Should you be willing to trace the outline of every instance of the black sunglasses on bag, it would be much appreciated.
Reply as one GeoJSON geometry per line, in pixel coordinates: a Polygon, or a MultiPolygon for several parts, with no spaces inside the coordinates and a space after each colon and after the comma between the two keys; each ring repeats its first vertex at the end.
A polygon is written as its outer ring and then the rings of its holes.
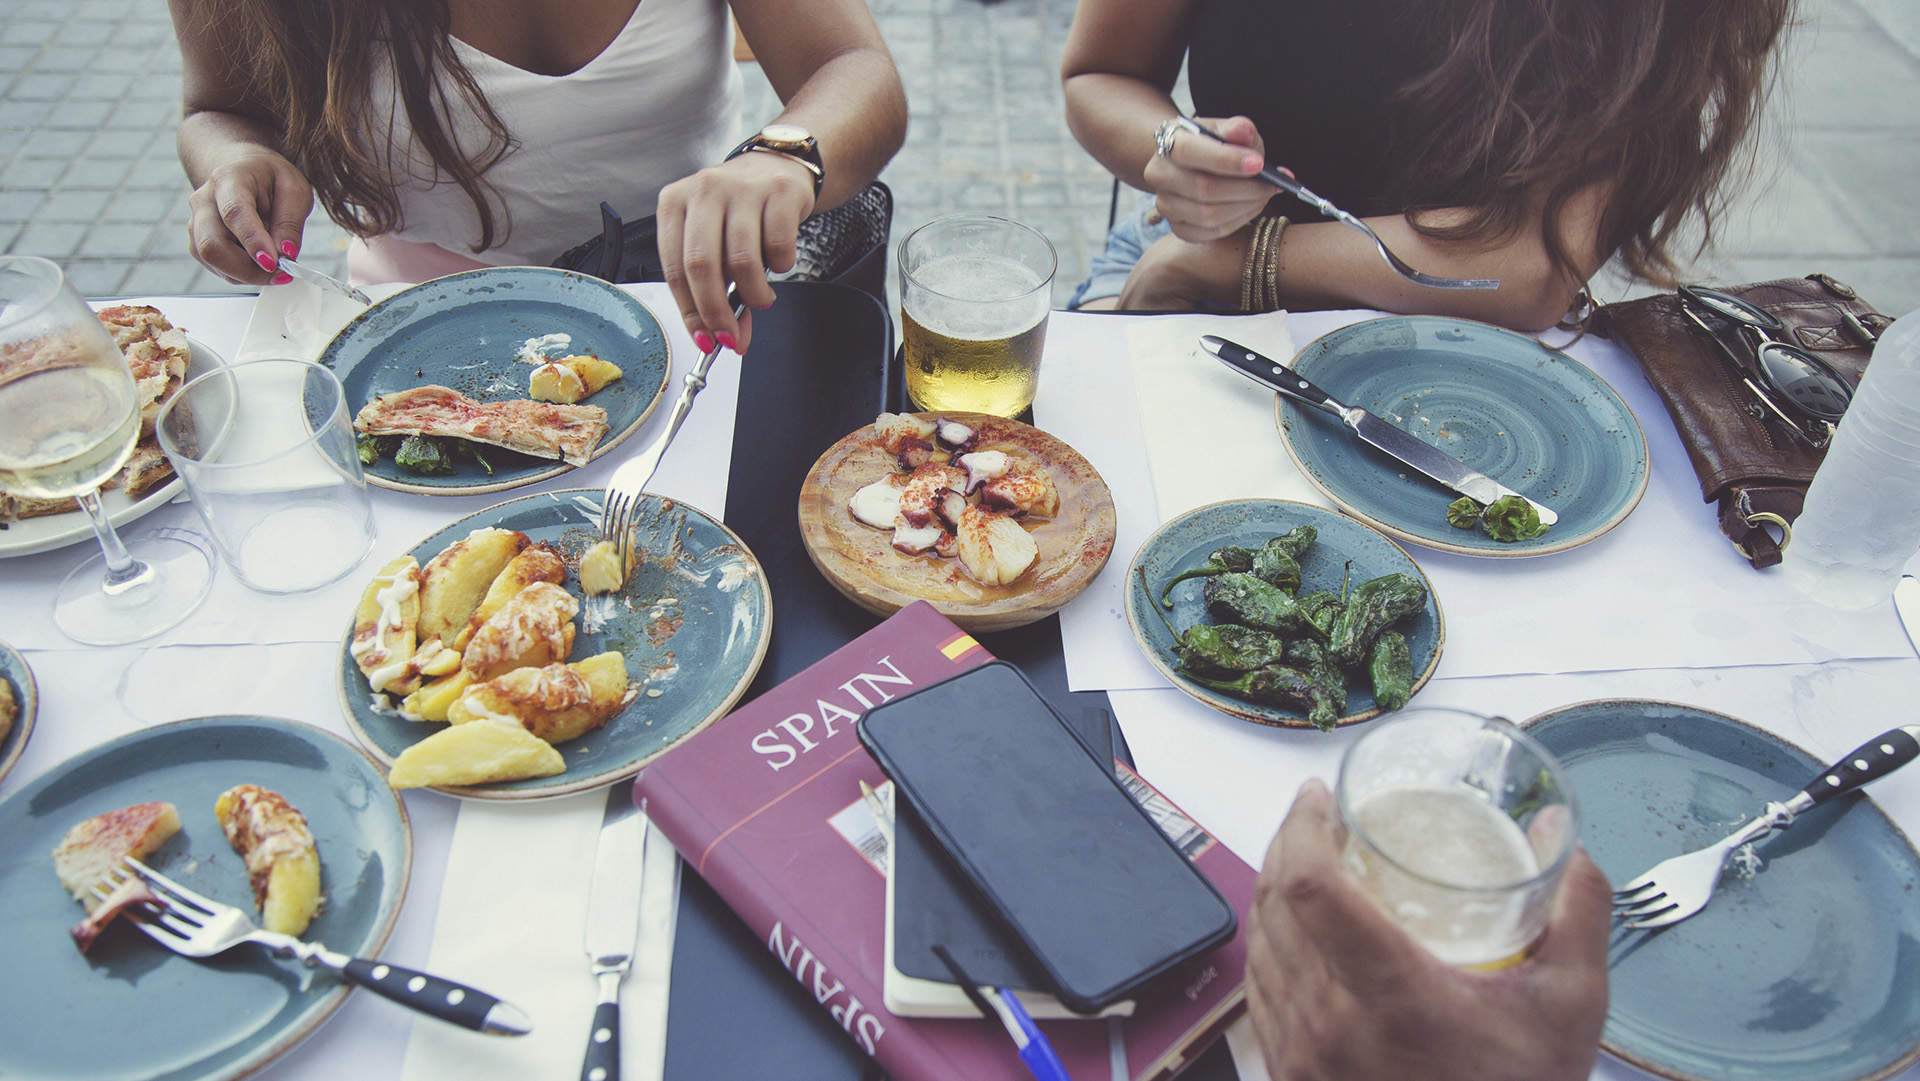
{"type": "MultiPolygon", "coordinates": [[[[1706,287],[1686,285],[1678,289],[1683,313],[1718,345],[1756,400],[1812,447],[1824,448],[1851,401],[1851,388],[1835,369],[1814,354],[1773,337],[1786,329],[1774,315],[1736,296],[1706,287]],[[1702,316],[1703,310],[1729,326],[1726,331],[1708,323],[1702,316]],[[1729,333],[1752,357],[1743,357],[1728,340],[1729,333]]],[[[1758,416],[1765,415],[1757,406],[1753,411],[1758,416]]]]}

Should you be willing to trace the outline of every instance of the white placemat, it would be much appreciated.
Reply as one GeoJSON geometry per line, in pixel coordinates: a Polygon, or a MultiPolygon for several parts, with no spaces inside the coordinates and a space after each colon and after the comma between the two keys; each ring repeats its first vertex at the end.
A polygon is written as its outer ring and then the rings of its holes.
{"type": "MultiPolygon", "coordinates": [[[[1755,572],[1718,532],[1668,416],[1630,356],[1602,339],[1587,338],[1568,351],[1620,392],[1647,434],[1652,467],[1648,491],[1632,515],[1610,533],[1570,552],[1527,559],[1474,558],[1403,545],[1433,580],[1449,632],[1438,674],[1455,676],[1795,663],[1905,655],[1908,645],[1889,604],[1853,614],[1832,611],[1799,599],[1777,573],[1755,572]]],[[[1088,455],[1112,488],[1123,526],[1110,566],[1062,615],[1070,684],[1076,690],[1162,687],[1166,683],[1140,656],[1124,618],[1125,567],[1160,520],[1226,498],[1288,498],[1330,506],[1287,457],[1275,424],[1272,392],[1232,373],[1197,347],[1199,333],[1217,333],[1262,349],[1260,338],[1285,343],[1267,316],[1065,317],[1050,332],[1036,414],[1045,428],[1088,455]],[[1132,375],[1132,395],[1101,385],[1132,375]],[[1131,364],[1115,363],[1122,340],[1131,364]],[[1136,409],[1130,417],[1120,408],[1130,396],[1136,409]],[[1101,457],[1081,444],[1112,449],[1101,457]]],[[[1296,342],[1307,342],[1370,312],[1294,314],[1285,325],[1296,342]]]]}
{"type": "MultiPolygon", "coordinates": [[[[456,827],[428,961],[429,971],[478,986],[521,1007],[534,1017],[533,1032],[517,1039],[488,1038],[430,1019],[416,1020],[401,1074],[402,1081],[486,1081],[579,1076],[598,992],[583,945],[589,890],[606,799],[604,789],[531,806],[466,802],[456,827]]],[[[621,991],[622,1077],[659,1078],[664,1068],[669,981],[678,890],[678,860],[669,842],[649,825],[640,924],[633,968],[621,991]]]]}

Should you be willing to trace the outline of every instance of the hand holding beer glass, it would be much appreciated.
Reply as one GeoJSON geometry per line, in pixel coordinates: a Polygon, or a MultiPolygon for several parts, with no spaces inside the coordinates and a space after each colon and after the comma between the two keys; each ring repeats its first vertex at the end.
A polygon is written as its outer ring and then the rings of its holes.
{"type": "Polygon", "coordinates": [[[950,215],[921,225],[902,241],[899,250],[906,389],[919,408],[931,411],[972,411],[1012,418],[1027,409],[1033,401],[1051,302],[1051,284],[1058,263],[1051,243],[1037,231],[1007,219],[982,215],[950,215]]]}
{"type": "Polygon", "coordinates": [[[1560,765],[1546,749],[1508,721],[1447,709],[1418,709],[1376,724],[1349,748],[1342,762],[1337,789],[1337,808],[1342,837],[1342,861],[1378,904],[1439,959],[1453,965],[1485,969],[1503,967],[1526,958],[1548,923],[1561,877],[1578,840],[1573,798],[1560,765]]]}

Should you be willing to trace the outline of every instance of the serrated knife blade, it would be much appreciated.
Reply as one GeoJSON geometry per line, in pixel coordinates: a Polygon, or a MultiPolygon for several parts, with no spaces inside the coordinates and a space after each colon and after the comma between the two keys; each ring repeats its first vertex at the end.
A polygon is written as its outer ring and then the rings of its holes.
{"type": "Polygon", "coordinates": [[[583,943],[600,989],[581,1073],[582,1081],[618,1081],[620,1066],[619,1038],[620,1028],[619,1005],[620,987],[630,967],[639,928],[648,822],[643,810],[634,804],[631,783],[615,783],[610,790],[598,840],[583,943]]]}
{"type": "Polygon", "coordinates": [[[1894,590],[1893,597],[1896,610],[1911,644],[1920,652],[1920,580],[1912,575],[1903,575],[1894,590]]]}
{"type": "MultiPolygon", "coordinates": [[[[1291,369],[1238,343],[1210,334],[1201,337],[1202,347],[1243,375],[1283,395],[1332,414],[1356,432],[1362,440],[1445,485],[1485,505],[1516,492],[1362,408],[1342,403],[1291,369]]],[[[1550,526],[1558,520],[1556,512],[1535,500],[1520,495],[1535,508],[1541,522],[1550,526]]]]}

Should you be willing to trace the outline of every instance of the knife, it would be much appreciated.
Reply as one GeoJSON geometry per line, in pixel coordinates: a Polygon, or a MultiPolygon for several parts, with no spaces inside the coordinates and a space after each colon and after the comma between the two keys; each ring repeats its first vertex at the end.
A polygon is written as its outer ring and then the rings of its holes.
{"type": "MultiPolygon", "coordinates": [[[[1483,504],[1490,504],[1504,496],[1519,494],[1362,408],[1345,405],[1289,368],[1239,344],[1213,335],[1204,335],[1200,343],[1209,352],[1244,375],[1281,394],[1334,415],[1354,430],[1365,442],[1451,488],[1483,504]]],[[[1557,522],[1557,513],[1533,499],[1525,500],[1534,507],[1543,525],[1557,522]]]]}
{"type": "Polygon", "coordinates": [[[1920,580],[1909,574],[1903,575],[1893,591],[1893,598],[1896,609],[1910,642],[1920,651],[1920,580]]]}
{"type": "Polygon", "coordinates": [[[618,1081],[620,1066],[619,1035],[620,1031],[619,1000],[621,986],[630,967],[639,926],[648,822],[643,810],[634,804],[631,785],[617,783],[610,788],[598,842],[587,917],[584,946],[599,984],[599,993],[581,1073],[582,1081],[618,1081]]]}
{"type": "Polygon", "coordinates": [[[338,293],[365,305],[371,306],[372,302],[368,295],[356,288],[330,276],[297,263],[292,257],[281,256],[276,268],[320,287],[338,293]]]}

